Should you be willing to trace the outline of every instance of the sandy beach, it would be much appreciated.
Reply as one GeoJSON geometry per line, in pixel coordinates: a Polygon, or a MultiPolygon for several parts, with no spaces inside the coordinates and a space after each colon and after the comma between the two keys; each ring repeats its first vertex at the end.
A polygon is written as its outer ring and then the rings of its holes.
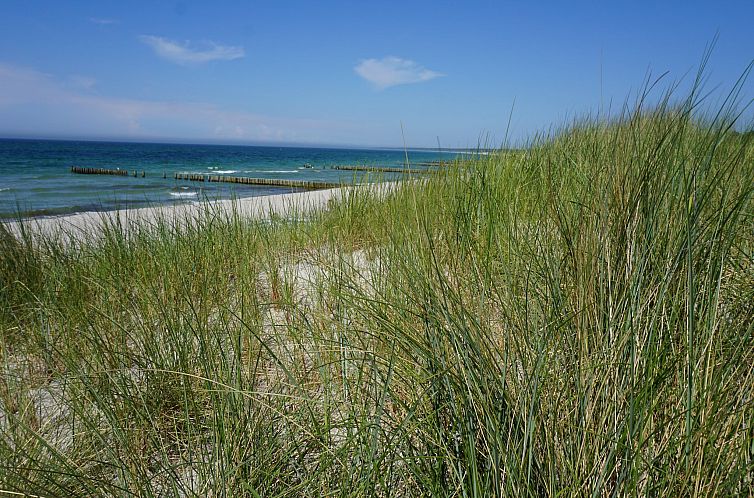
{"type": "Polygon", "coordinates": [[[219,214],[227,214],[236,213],[244,218],[255,219],[262,219],[274,216],[286,216],[294,212],[299,214],[325,208],[331,200],[339,199],[347,190],[354,188],[368,188],[381,191],[392,188],[393,182],[378,185],[348,187],[227,200],[221,200],[204,203],[169,205],[99,212],[85,212],[56,217],[45,217],[7,223],[8,230],[17,236],[21,234],[22,225],[33,234],[60,237],[65,239],[90,237],[99,233],[105,224],[114,223],[127,227],[136,223],[148,225],[158,220],[173,221],[195,218],[200,215],[209,207],[219,214]]]}

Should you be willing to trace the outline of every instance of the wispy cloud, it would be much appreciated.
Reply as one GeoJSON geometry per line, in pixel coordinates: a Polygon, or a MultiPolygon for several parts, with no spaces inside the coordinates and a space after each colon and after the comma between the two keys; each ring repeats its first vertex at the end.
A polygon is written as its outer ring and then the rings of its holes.
{"type": "Polygon", "coordinates": [[[245,57],[244,48],[239,46],[228,46],[222,45],[212,42],[208,42],[205,49],[196,49],[191,47],[189,42],[181,43],[158,36],[142,35],[138,38],[144,43],[152,48],[156,55],[175,63],[184,65],[199,64],[217,60],[233,60],[245,57]]]}
{"type": "Polygon", "coordinates": [[[66,81],[67,86],[77,89],[88,91],[92,90],[97,84],[97,80],[89,76],[73,74],[75,75],[69,75],[66,81]]]}
{"type": "Polygon", "coordinates": [[[106,18],[91,17],[90,16],[89,21],[95,24],[102,25],[102,26],[115,24],[118,22],[114,19],[106,18]]]}
{"type": "Polygon", "coordinates": [[[428,81],[444,75],[444,74],[428,69],[411,60],[404,59],[392,56],[388,56],[381,59],[367,59],[362,61],[354,67],[354,71],[360,76],[371,83],[379,89],[383,89],[393,86],[405,84],[416,83],[428,81]]]}
{"type": "Polygon", "coordinates": [[[74,84],[76,77],[60,78],[32,69],[0,63],[0,135],[21,136],[116,137],[132,139],[167,139],[260,142],[276,141],[285,142],[355,142],[354,133],[360,133],[356,124],[312,119],[266,116],[240,110],[227,109],[211,103],[147,100],[116,98],[93,94],[87,91],[88,80],[84,79],[78,87],[74,84]]]}

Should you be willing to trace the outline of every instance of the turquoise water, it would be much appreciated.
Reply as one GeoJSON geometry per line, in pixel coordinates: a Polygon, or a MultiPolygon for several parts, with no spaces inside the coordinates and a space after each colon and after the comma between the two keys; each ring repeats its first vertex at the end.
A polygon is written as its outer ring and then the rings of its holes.
{"type": "MultiPolygon", "coordinates": [[[[34,216],[50,216],[83,211],[97,211],[165,204],[198,202],[204,199],[238,198],[292,192],[287,188],[173,180],[173,174],[180,173],[350,183],[363,180],[365,174],[331,169],[335,165],[357,165],[400,166],[405,162],[405,151],[399,150],[332,149],[318,148],[165,144],[24,140],[0,140],[0,219],[34,216]],[[140,176],[82,175],[69,172],[72,166],[138,171],[140,176]]],[[[453,153],[422,151],[408,151],[410,163],[454,159],[453,153]]],[[[397,179],[400,174],[384,174],[383,179],[397,179]]]]}

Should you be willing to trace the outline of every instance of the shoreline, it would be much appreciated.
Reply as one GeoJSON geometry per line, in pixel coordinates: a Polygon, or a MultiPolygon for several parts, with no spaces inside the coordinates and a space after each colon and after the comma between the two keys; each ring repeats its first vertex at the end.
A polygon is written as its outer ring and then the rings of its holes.
{"type": "Polygon", "coordinates": [[[197,203],[170,205],[162,205],[106,211],[88,211],[52,217],[34,217],[18,221],[2,222],[7,230],[17,238],[26,231],[34,237],[45,236],[62,237],[69,240],[87,238],[98,234],[107,223],[114,223],[127,227],[135,223],[153,223],[159,220],[173,221],[196,217],[206,211],[209,206],[216,213],[230,214],[235,213],[246,219],[265,219],[275,215],[285,215],[292,212],[307,213],[327,206],[330,201],[338,199],[349,189],[368,188],[376,191],[392,190],[397,182],[386,182],[379,184],[346,186],[337,188],[231,199],[224,199],[197,203]]]}

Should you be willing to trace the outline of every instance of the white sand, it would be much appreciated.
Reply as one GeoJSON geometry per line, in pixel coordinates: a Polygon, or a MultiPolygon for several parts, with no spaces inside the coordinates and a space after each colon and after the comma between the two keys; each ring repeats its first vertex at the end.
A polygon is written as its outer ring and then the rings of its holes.
{"type": "MultiPolygon", "coordinates": [[[[57,217],[29,219],[23,222],[27,229],[36,234],[59,236],[65,239],[84,238],[98,234],[106,223],[117,223],[126,228],[134,223],[149,224],[161,219],[169,222],[196,218],[208,209],[206,203],[194,204],[166,205],[154,207],[127,209],[105,212],[87,212],[57,217]]],[[[237,212],[242,217],[253,219],[264,219],[276,215],[285,217],[290,214],[302,214],[318,209],[325,209],[331,200],[337,200],[350,189],[368,188],[377,191],[383,192],[391,190],[397,183],[383,183],[378,185],[347,187],[276,195],[245,198],[236,200],[222,200],[210,202],[211,212],[220,214],[237,212]]],[[[5,224],[11,232],[18,236],[21,228],[17,221],[5,224]]]]}

